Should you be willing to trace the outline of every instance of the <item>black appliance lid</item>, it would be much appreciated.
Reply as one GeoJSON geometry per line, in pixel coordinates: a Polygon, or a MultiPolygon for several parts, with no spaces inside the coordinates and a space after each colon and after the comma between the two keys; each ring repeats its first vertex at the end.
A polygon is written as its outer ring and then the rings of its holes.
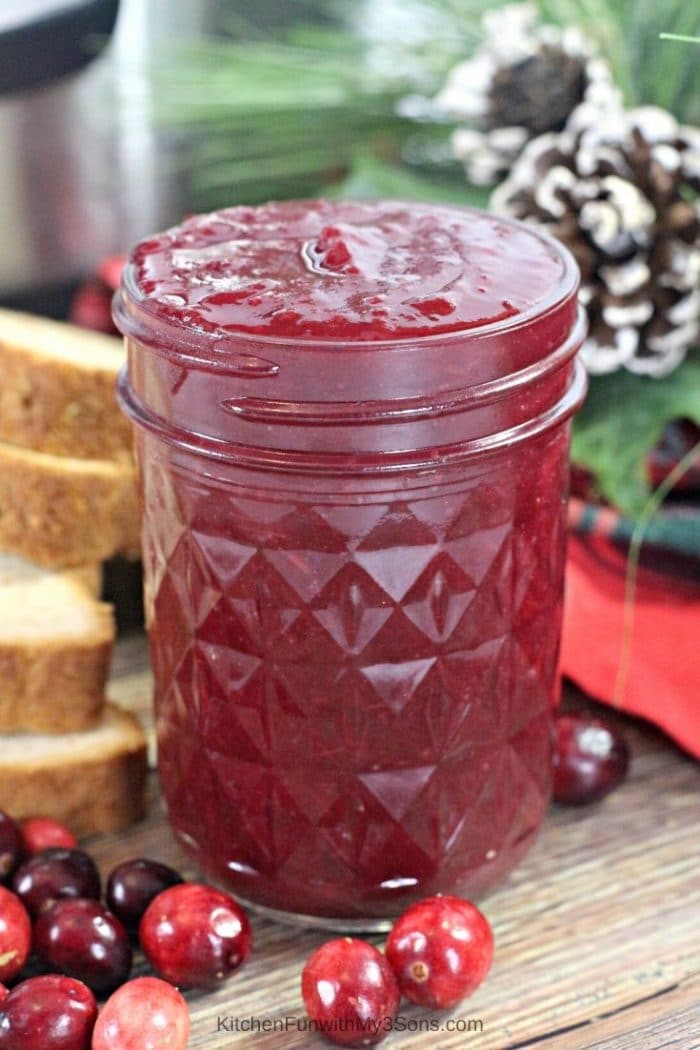
{"type": "Polygon", "coordinates": [[[0,95],[26,90],[47,84],[63,76],[77,71],[91,62],[104,47],[113,31],[119,7],[119,0],[3,0],[0,15],[0,95]]]}

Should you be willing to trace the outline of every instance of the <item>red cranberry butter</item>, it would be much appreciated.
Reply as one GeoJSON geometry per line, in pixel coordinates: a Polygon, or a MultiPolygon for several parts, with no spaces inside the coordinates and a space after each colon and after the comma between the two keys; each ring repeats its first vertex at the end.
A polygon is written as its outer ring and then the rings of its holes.
{"type": "Polygon", "coordinates": [[[128,365],[120,384],[122,404],[135,423],[142,489],[146,605],[155,678],[160,777],[171,824],[202,870],[241,897],[285,917],[312,917],[325,924],[381,926],[415,900],[441,892],[470,897],[509,872],[534,839],[550,796],[553,693],[560,625],[570,422],[586,385],[576,354],[585,328],[576,304],[577,270],[565,249],[529,228],[474,211],[401,203],[332,203],[320,201],[234,208],[192,219],[137,246],[126,266],[114,314],[127,339],[128,365]]]}

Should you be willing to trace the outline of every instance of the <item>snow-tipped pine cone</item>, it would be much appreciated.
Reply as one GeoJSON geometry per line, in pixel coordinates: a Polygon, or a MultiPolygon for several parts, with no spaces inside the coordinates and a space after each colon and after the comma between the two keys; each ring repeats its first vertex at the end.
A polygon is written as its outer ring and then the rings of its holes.
{"type": "Polygon", "coordinates": [[[603,111],[589,104],[575,110],[562,133],[542,135],[528,144],[508,179],[493,192],[491,206],[495,212],[536,223],[566,243],[582,271],[581,300],[588,310],[590,332],[583,349],[584,362],[592,374],[611,372],[623,366],[633,372],[660,377],[676,368],[700,333],[700,129],[680,126],[670,112],[654,107],[603,111]]]}
{"type": "Polygon", "coordinates": [[[561,130],[574,109],[585,100],[601,105],[619,105],[619,94],[608,66],[598,55],[594,44],[575,27],[560,28],[540,23],[537,9],[531,4],[513,4],[485,14],[482,21],[484,40],[472,57],[453,68],[444,87],[433,101],[437,114],[465,124],[451,137],[454,154],[464,164],[469,180],[477,185],[492,185],[507,174],[529,140],[545,132],[561,130]]]}

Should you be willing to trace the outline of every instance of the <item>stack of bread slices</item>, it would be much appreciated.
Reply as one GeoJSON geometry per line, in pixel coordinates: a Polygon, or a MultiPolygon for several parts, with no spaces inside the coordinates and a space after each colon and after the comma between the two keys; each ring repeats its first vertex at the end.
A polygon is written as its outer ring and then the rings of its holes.
{"type": "Polygon", "coordinates": [[[99,601],[102,562],[114,555],[138,550],[138,511],[130,427],[117,406],[114,383],[125,356],[119,340],[46,319],[0,310],[0,807],[17,819],[40,814],[63,820],[80,836],[123,828],[142,814],[146,761],[145,737],[135,716],[108,703],[104,696],[115,632],[112,606],[99,601]]]}

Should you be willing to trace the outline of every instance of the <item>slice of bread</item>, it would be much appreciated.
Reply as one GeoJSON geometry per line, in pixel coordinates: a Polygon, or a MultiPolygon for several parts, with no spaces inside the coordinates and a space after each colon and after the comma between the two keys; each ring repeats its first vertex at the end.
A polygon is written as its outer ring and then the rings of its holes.
{"type": "Polygon", "coordinates": [[[86,587],[81,570],[53,573],[28,564],[23,560],[4,555],[0,559],[0,732],[30,731],[48,733],[59,733],[82,729],[95,724],[102,711],[115,631],[112,606],[95,600],[86,587]]]}
{"type": "Polygon", "coordinates": [[[19,555],[46,567],[61,568],[103,561],[119,553],[133,553],[139,548],[139,519],[135,467],[129,462],[61,457],[0,443],[0,550],[19,555]]]}
{"type": "Polygon", "coordinates": [[[65,823],[78,837],[124,829],[143,815],[145,806],[146,748],[144,736],[136,717],[107,704],[100,721],[94,728],[83,732],[58,735],[13,734],[0,736],[0,806],[18,820],[34,815],[50,816],[65,823]]]}
{"type": "Polygon", "coordinates": [[[64,323],[0,308],[0,440],[47,453],[82,458],[129,458],[131,447],[130,424],[118,408],[115,395],[116,376],[126,357],[121,340],[64,323]]]}
{"type": "MultiPolygon", "coordinates": [[[[47,570],[19,556],[0,552],[0,588],[6,584],[35,581],[44,576],[47,570]]],[[[88,594],[95,598],[99,598],[102,592],[103,578],[103,569],[101,564],[95,563],[78,566],[63,571],[64,575],[68,576],[80,584],[88,594]]]]}

